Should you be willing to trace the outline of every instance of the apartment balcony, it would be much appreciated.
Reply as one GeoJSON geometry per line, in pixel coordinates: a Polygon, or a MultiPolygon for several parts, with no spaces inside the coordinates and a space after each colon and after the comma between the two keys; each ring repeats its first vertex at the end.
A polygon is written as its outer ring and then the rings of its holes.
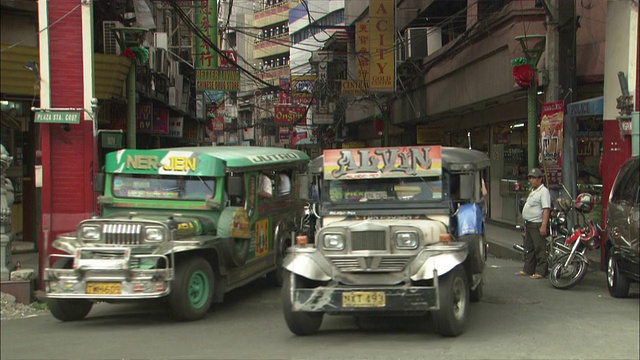
{"type": "Polygon", "coordinates": [[[289,10],[299,4],[301,0],[282,0],[279,4],[272,0],[271,5],[267,5],[254,11],[254,26],[261,28],[273,24],[290,20],[289,19],[289,10]]]}
{"type": "Polygon", "coordinates": [[[289,46],[289,32],[274,36],[267,39],[258,39],[254,44],[254,58],[259,59],[281,54],[287,53],[288,55],[290,49],[289,46]]]}

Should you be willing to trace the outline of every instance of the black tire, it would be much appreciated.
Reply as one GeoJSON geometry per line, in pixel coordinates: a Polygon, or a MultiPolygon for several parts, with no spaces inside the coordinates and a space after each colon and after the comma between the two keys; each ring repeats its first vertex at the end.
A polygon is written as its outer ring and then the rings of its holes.
{"type": "Polygon", "coordinates": [[[578,256],[574,256],[570,264],[566,268],[564,265],[568,258],[569,254],[560,257],[553,263],[550,269],[549,279],[551,284],[554,288],[565,290],[571,288],[580,282],[586,275],[588,264],[578,256]]]}
{"type": "Polygon", "coordinates": [[[465,330],[467,316],[469,305],[469,289],[466,276],[464,270],[460,264],[453,269],[441,277],[439,288],[440,309],[433,313],[433,317],[437,332],[441,335],[447,337],[452,337],[460,335],[465,330]]]}
{"type": "Polygon", "coordinates": [[[283,266],[285,256],[289,245],[289,240],[284,239],[278,243],[279,248],[276,254],[275,263],[276,268],[271,272],[267,274],[267,281],[275,287],[282,287],[284,280],[284,274],[285,270],[283,266]]]}
{"type": "Polygon", "coordinates": [[[484,236],[476,234],[472,235],[466,235],[459,238],[459,240],[468,244],[469,258],[470,263],[471,267],[470,268],[473,274],[477,274],[482,272],[485,264],[486,256],[486,252],[485,241],[484,236]]]}
{"type": "Polygon", "coordinates": [[[297,335],[303,336],[317,333],[322,323],[324,313],[320,312],[309,312],[293,311],[292,308],[291,294],[294,288],[293,283],[295,277],[295,283],[301,287],[305,287],[306,279],[285,270],[284,275],[282,291],[282,300],[285,320],[290,331],[297,335]]]}
{"type": "Polygon", "coordinates": [[[480,302],[483,296],[483,282],[481,281],[475,289],[470,291],[470,302],[480,302]]]}
{"type": "MultiPolygon", "coordinates": [[[[81,320],[81,319],[85,318],[92,308],[93,302],[88,300],[76,299],[47,299],[47,305],[52,315],[57,319],[64,322],[81,320]]],[[[58,260],[54,263],[53,268],[58,269],[67,269],[71,268],[72,259],[65,258],[58,260]]]]}
{"type": "Polygon", "coordinates": [[[607,266],[607,283],[609,292],[612,297],[618,298],[622,298],[627,297],[629,292],[630,282],[628,278],[619,270],[618,264],[614,257],[613,253],[613,249],[610,249],[608,253],[607,266]]]}
{"type": "Polygon", "coordinates": [[[173,281],[171,291],[168,298],[172,313],[175,318],[180,321],[191,321],[202,319],[206,315],[210,308],[214,295],[215,286],[216,286],[214,273],[209,263],[204,259],[200,257],[184,258],[176,264],[175,277],[173,281]]]}

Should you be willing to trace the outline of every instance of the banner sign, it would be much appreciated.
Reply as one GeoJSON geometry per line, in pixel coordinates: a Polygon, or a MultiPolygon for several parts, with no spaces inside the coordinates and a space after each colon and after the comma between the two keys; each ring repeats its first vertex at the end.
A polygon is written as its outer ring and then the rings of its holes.
{"type": "Polygon", "coordinates": [[[540,149],[539,159],[540,167],[546,171],[548,178],[547,186],[550,188],[559,188],[562,180],[561,164],[562,158],[563,134],[564,104],[564,100],[548,103],[544,103],[542,107],[540,127],[540,142],[538,145],[540,149]]]}
{"type": "Polygon", "coordinates": [[[394,18],[395,6],[395,0],[370,0],[370,50],[371,54],[370,71],[370,89],[373,91],[395,91],[395,50],[394,36],[395,22],[394,18]]]}
{"type": "Polygon", "coordinates": [[[288,78],[280,78],[279,81],[279,87],[288,91],[280,91],[278,92],[279,96],[279,104],[287,104],[291,103],[290,94],[291,80],[288,78]]]}
{"type": "MultiPolygon", "coordinates": [[[[195,24],[204,35],[214,43],[217,45],[217,2],[212,0],[194,0],[194,20],[195,24]]],[[[200,37],[196,36],[195,41],[196,48],[195,51],[196,56],[195,61],[196,72],[199,69],[215,69],[218,63],[217,58],[217,53],[204,42],[200,37]]]]}
{"type": "Polygon", "coordinates": [[[218,69],[210,70],[196,69],[196,91],[210,91],[214,90],[223,91],[240,91],[240,70],[218,69]]]}
{"type": "Polygon", "coordinates": [[[279,125],[302,124],[306,124],[306,107],[301,106],[279,105],[275,105],[274,108],[274,123],[279,125]]]}
{"type": "Polygon", "coordinates": [[[222,57],[219,58],[220,62],[218,68],[223,69],[237,69],[237,53],[236,51],[228,50],[222,50],[220,51],[234,62],[232,63],[230,62],[226,59],[222,57]]]}
{"type": "Polygon", "coordinates": [[[172,137],[183,137],[183,133],[184,119],[183,117],[171,117],[169,123],[169,136],[172,137]]]}
{"type": "Polygon", "coordinates": [[[416,176],[440,176],[442,172],[441,146],[410,146],[408,147],[374,148],[340,149],[324,150],[324,179],[331,180],[363,179],[372,178],[390,178],[416,176]]]}
{"type": "Polygon", "coordinates": [[[308,105],[312,102],[314,89],[314,85],[317,77],[314,75],[303,75],[299,76],[291,75],[291,86],[292,92],[291,105],[308,105]]]}
{"type": "Polygon", "coordinates": [[[356,31],[355,40],[357,61],[356,63],[357,69],[356,80],[368,83],[370,79],[370,73],[369,71],[371,54],[370,53],[369,22],[356,22],[356,31]]]}
{"type": "Polygon", "coordinates": [[[345,96],[364,96],[368,95],[368,85],[365,81],[345,80],[341,80],[341,94],[345,96]]]}
{"type": "Polygon", "coordinates": [[[142,133],[149,133],[153,131],[153,114],[154,116],[153,107],[153,103],[141,103],[136,106],[137,114],[137,119],[136,117],[137,122],[136,126],[137,132],[142,133]]]}
{"type": "Polygon", "coordinates": [[[169,109],[157,108],[153,108],[153,118],[152,133],[164,135],[168,134],[169,113],[169,109]]]}

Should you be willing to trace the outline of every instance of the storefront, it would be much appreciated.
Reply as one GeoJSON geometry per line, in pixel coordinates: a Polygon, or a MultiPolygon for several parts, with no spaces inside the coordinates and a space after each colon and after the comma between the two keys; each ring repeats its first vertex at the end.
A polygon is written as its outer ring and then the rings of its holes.
{"type": "Polygon", "coordinates": [[[601,223],[602,215],[602,175],[600,169],[600,163],[603,146],[603,109],[604,97],[596,97],[567,105],[566,121],[575,121],[576,125],[577,159],[576,158],[577,170],[577,193],[587,192],[595,196],[596,200],[596,208],[588,215],[588,219],[592,219],[597,223],[601,223]]]}

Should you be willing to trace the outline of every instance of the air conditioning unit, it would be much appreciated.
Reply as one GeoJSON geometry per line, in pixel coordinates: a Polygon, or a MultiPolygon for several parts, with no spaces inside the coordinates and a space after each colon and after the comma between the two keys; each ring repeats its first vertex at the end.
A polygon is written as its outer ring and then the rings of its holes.
{"type": "Polygon", "coordinates": [[[166,50],[168,50],[168,34],[165,32],[155,32],[154,34],[153,32],[154,47],[156,48],[160,48],[166,50]]]}
{"type": "Polygon", "coordinates": [[[169,63],[167,50],[161,49],[155,49],[155,65],[153,69],[154,72],[168,76],[169,70],[169,63]]]}
{"type": "Polygon", "coordinates": [[[421,59],[427,56],[427,44],[428,28],[410,28],[406,30],[406,57],[409,59],[421,59]]]}
{"type": "Polygon", "coordinates": [[[407,59],[406,51],[407,49],[405,36],[402,33],[398,32],[398,41],[396,47],[396,63],[399,64],[403,62],[407,59]]]}
{"type": "Polygon", "coordinates": [[[120,54],[121,50],[119,45],[115,33],[111,29],[120,27],[124,26],[120,22],[116,21],[102,21],[103,35],[103,50],[105,54],[118,55],[120,54]]]}

